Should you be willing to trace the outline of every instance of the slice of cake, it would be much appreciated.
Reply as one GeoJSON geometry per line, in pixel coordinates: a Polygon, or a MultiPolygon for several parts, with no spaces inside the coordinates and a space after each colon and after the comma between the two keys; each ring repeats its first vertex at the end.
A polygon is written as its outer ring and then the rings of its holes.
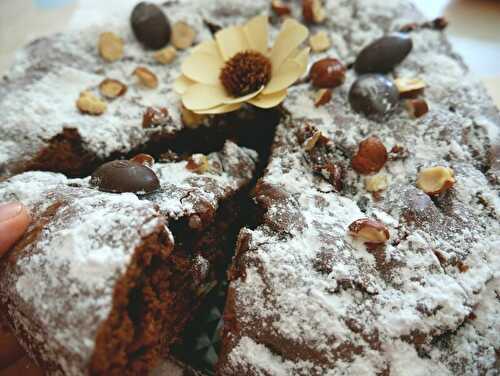
{"type": "MultiPolygon", "coordinates": [[[[148,49],[134,34],[128,16],[112,19],[108,23],[82,30],[75,30],[36,40],[19,52],[13,66],[0,81],[0,110],[2,117],[0,128],[0,176],[10,175],[28,170],[48,170],[76,177],[87,176],[104,161],[143,152],[157,156],[170,149],[180,153],[207,152],[220,149],[226,139],[246,139],[246,145],[256,146],[255,132],[266,133],[277,116],[254,109],[244,114],[230,114],[218,116],[195,114],[182,108],[180,98],[174,91],[174,81],[179,75],[182,62],[189,53],[191,46],[213,37],[202,15],[209,10],[189,1],[166,3],[157,9],[168,17],[167,22],[171,30],[169,42],[160,49],[148,49]]],[[[240,17],[227,17],[225,21],[242,19],[240,11],[240,17]]]]}
{"type": "MultiPolygon", "coordinates": [[[[453,53],[441,31],[443,20],[427,23],[408,2],[399,0],[379,1],[326,1],[323,23],[312,26],[317,33],[325,32],[331,43],[319,44],[310,72],[310,82],[293,87],[283,105],[290,115],[279,124],[269,166],[255,189],[255,199],[262,209],[261,226],[240,232],[226,305],[224,341],[218,369],[220,375],[495,375],[499,366],[500,333],[499,329],[500,212],[498,172],[492,161],[497,160],[499,113],[484,90],[471,76],[461,60],[453,53]],[[338,60],[353,69],[340,69],[338,60]],[[388,35],[402,30],[406,33],[388,35]]],[[[291,4],[292,14],[300,16],[301,8],[291,4]]]]}
{"type": "Polygon", "coordinates": [[[68,179],[62,175],[46,172],[28,172],[0,182],[0,201],[19,200],[31,210],[34,220],[27,233],[2,262],[0,276],[0,301],[6,308],[9,321],[24,348],[47,373],[72,375],[89,374],[115,375],[146,374],[175,341],[206,293],[225,275],[225,267],[232,254],[236,233],[239,229],[246,188],[254,174],[256,153],[227,141],[222,151],[207,155],[194,155],[186,161],[156,164],[151,168],[138,162],[149,163],[150,159],[143,155],[132,161],[111,162],[98,169],[91,179],[68,179]],[[103,191],[135,191],[139,193],[108,193],[103,191]]]}

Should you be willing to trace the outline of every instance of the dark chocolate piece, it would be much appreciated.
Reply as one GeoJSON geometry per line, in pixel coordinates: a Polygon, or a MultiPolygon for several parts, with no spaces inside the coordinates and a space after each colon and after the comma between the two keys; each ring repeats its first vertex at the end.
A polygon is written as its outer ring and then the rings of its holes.
{"type": "Polygon", "coordinates": [[[130,21],[132,29],[137,39],[145,46],[152,49],[158,49],[164,47],[169,42],[171,34],[171,27],[168,19],[161,9],[155,4],[147,2],[141,2],[135,6],[132,12],[130,21]]]}

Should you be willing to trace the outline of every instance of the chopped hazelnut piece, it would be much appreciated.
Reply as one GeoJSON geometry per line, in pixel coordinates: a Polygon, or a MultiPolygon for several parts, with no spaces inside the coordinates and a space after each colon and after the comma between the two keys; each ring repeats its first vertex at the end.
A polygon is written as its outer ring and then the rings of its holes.
{"type": "Polygon", "coordinates": [[[413,118],[417,118],[421,117],[426,114],[429,110],[429,108],[427,102],[423,99],[409,99],[405,101],[405,105],[409,113],[413,118]]]}
{"type": "Polygon", "coordinates": [[[283,16],[290,15],[291,11],[290,7],[286,4],[279,0],[272,0],[271,5],[271,7],[275,14],[279,16],[283,16]]]}
{"type": "Polygon", "coordinates": [[[76,101],[76,105],[80,112],[87,114],[94,115],[100,115],[104,113],[107,108],[107,104],[103,101],[90,92],[88,91],[83,91],[80,95],[78,100],[76,101]]]}
{"type": "Polygon", "coordinates": [[[311,136],[304,141],[304,150],[309,151],[313,149],[321,137],[322,136],[322,132],[318,130],[319,131],[315,131],[312,136],[311,136]]]}
{"type": "Polygon", "coordinates": [[[330,89],[321,89],[317,91],[315,98],[315,107],[318,107],[323,105],[327,103],[331,100],[332,96],[332,90],[330,89]]]}
{"type": "Polygon", "coordinates": [[[361,240],[365,243],[372,244],[382,244],[388,241],[390,236],[388,230],[385,225],[378,221],[373,219],[367,218],[362,218],[364,219],[359,219],[353,222],[349,225],[349,233],[354,237],[361,240]]]}
{"type": "Polygon", "coordinates": [[[103,59],[109,62],[113,62],[122,58],[123,54],[123,49],[124,45],[123,41],[120,37],[115,34],[111,32],[105,32],[101,33],[99,37],[98,48],[100,54],[103,59]]]}
{"type": "Polygon", "coordinates": [[[181,104],[181,118],[183,123],[186,127],[191,129],[195,129],[202,125],[206,118],[206,115],[194,113],[186,108],[181,104]]]}
{"type": "Polygon", "coordinates": [[[143,128],[151,128],[161,126],[167,124],[170,118],[167,108],[162,108],[148,107],[145,111],[143,115],[143,120],[142,124],[143,128]]]}
{"type": "Polygon", "coordinates": [[[331,44],[330,40],[327,33],[324,31],[320,31],[310,37],[309,41],[312,51],[316,52],[320,52],[328,50],[330,48],[331,44]]]}
{"type": "Polygon", "coordinates": [[[438,195],[452,187],[455,182],[453,169],[441,166],[436,167],[425,168],[420,171],[418,175],[417,182],[417,187],[421,189],[426,193],[431,196],[438,195]]]}
{"type": "Polygon", "coordinates": [[[127,86],[121,82],[117,80],[113,79],[104,79],[99,85],[99,90],[102,95],[107,98],[112,99],[121,96],[125,94],[127,90],[127,86]]]}
{"type": "Polygon", "coordinates": [[[151,155],[142,153],[140,154],[139,154],[130,159],[130,161],[138,163],[148,167],[152,168],[155,162],[154,158],[151,155]]]}
{"type": "Polygon", "coordinates": [[[385,164],[388,158],[388,154],[385,147],[378,137],[372,136],[360,142],[358,150],[352,161],[352,168],[361,174],[368,174],[378,172],[385,164]]]}
{"type": "Polygon", "coordinates": [[[195,39],[196,35],[196,31],[189,25],[185,22],[181,21],[177,21],[172,27],[171,42],[174,47],[178,49],[185,49],[190,47],[193,43],[195,39]]]}
{"type": "Polygon", "coordinates": [[[158,79],[156,75],[148,69],[144,67],[138,67],[134,70],[133,74],[138,77],[139,80],[142,85],[146,87],[154,89],[158,86],[158,79]]]}
{"type": "Polygon", "coordinates": [[[153,56],[158,63],[166,65],[166,64],[170,64],[175,58],[177,54],[177,50],[173,47],[169,46],[167,47],[155,52],[153,56]]]}
{"type": "Polygon", "coordinates": [[[303,17],[306,23],[319,23],[323,22],[326,18],[326,12],[321,0],[302,0],[302,7],[303,17]]]}
{"type": "Polygon", "coordinates": [[[422,92],[426,85],[424,81],[418,78],[398,78],[394,80],[394,81],[401,97],[414,97],[422,92]]]}
{"type": "Polygon", "coordinates": [[[207,157],[203,154],[193,154],[188,160],[186,167],[188,170],[201,174],[209,170],[209,162],[207,157]]]}
{"type": "Polygon", "coordinates": [[[383,175],[377,175],[375,176],[366,178],[365,183],[365,187],[368,192],[379,192],[385,190],[388,186],[388,181],[387,176],[383,175]]]}

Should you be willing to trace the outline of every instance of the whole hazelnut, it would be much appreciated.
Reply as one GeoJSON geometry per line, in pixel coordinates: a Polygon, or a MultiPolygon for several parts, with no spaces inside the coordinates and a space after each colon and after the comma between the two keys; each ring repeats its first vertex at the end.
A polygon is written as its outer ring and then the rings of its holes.
{"type": "Polygon", "coordinates": [[[332,88],[337,87],[343,84],[345,80],[346,69],[342,63],[338,60],[334,58],[324,58],[314,63],[311,68],[310,72],[310,76],[312,83],[315,87],[322,88],[332,88]]]}
{"type": "Polygon", "coordinates": [[[361,174],[368,174],[378,172],[385,164],[388,158],[388,154],[384,145],[377,136],[370,136],[359,144],[358,150],[352,161],[352,168],[361,174]]]}

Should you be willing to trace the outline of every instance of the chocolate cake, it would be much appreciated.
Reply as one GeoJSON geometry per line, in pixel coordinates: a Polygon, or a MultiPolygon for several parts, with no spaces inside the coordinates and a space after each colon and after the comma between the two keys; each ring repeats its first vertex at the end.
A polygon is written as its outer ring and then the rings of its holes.
{"type": "Polygon", "coordinates": [[[145,195],[100,192],[107,187],[101,174],[99,179],[69,179],[62,175],[48,172],[27,172],[0,183],[0,201],[19,200],[31,210],[34,220],[28,231],[4,261],[0,275],[0,301],[6,308],[8,319],[24,348],[48,374],[142,374],[155,366],[161,354],[166,353],[206,294],[224,275],[224,269],[231,256],[236,232],[240,226],[239,209],[244,201],[242,196],[254,173],[256,153],[227,141],[223,151],[207,155],[196,155],[185,161],[155,164],[152,169],[159,179],[159,189],[145,195]],[[204,164],[196,164],[195,160],[203,160],[204,164]]]}
{"type": "MultiPolygon", "coordinates": [[[[240,231],[226,307],[224,342],[218,371],[222,375],[496,375],[500,364],[500,242],[498,172],[488,160],[498,142],[499,114],[485,90],[472,78],[460,58],[455,55],[439,27],[431,26],[407,1],[356,1],[325,1],[327,18],[313,30],[326,30],[332,42],[330,48],[311,57],[313,63],[327,56],[355,66],[345,72],[345,83],[333,89],[330,99],[318,105],[314,65],[308,82],[292,87],[284,104],[287,114],[278,127],[269,165],[255,190],[255,199],[262,209],[261,225],[240,231]],[[383,35],[393,35],[399,41],[411,38],[412,50],[400,64],[395,63],[386,76],[361,75],[371,70],[358,62],[371,44],[388,43],[383,35]],[[428,167],[438,167],[447,176],[437,191],[427,188],[428,167]],[[411,104],[404,101],[424,101],[429,111],[416,118],[411,104]],[[415,79],[426,84],[410,94],[404,84],[404,79],[415,79]],[[392,80],[399,85],[394,100],[392,80]],[[390,34],[404,30],[406,34],[390,34]]],[[[300,8],[292,5],[292,14],[300,14],[300,8]]],[[[380,47],[378,54],[386,53],[387,47],[380,47]]],[[[381,65],[374,71],[386,70],[381,65]]]]}
{"type": "Polygon", "coordinates": [[[497,375],[500,368],[500,288],[499,111],[443,35],[446,19],[426,20],[408,0],[196,1],[174,0],[157,6],[138,4],[128,20],[122,18],[99,27],[37,40],[22,51],[0,87],[0,177],[0,201],[21,200],[33,213],[34,221],[26,235],[0,265],[0,302],[7,306],[7,317],[22,345],[47,374],[96,374],[211,375],[497,375]],[[175,41],[178,50],[153,50],[174,42],[176,29],[185,39],[175,41]],[[262,42],[267,33],[275,43],[272,48],[262,42]],[[229,259],[227,300],[224,281],[229,259]]]}
{"type": "MultiPolygon", "coordinates": [[[[221,148],[225,139],[237,140],[243,137],[251,146],[260,145],[252,140],[256,128],[264,133],[272,115],[258,110],[246,111],[245,115],[235,113],[216,117],[208,115],[202,117],[183,112],[178,95],[171,88],[180,71],[180,65],[190,49],[177,49],[175,58],[167,64],[154,55],[159,51],[146,48],[135,37],[126,16],[83,30],[76,30],[36,40],[19,52],[13,66],[0,81],[0,111],[3,115],[0,130],[0,177],[28,170],[46,170],[63,173],[73,177],[87,176],[104,161],[145,151],[156,156],[170,149],[180,153],[198,152],[207,153],[221,148]],[[103,33],[113,33],[122,45],[123,57],[111,62],[105,59],[101,50],[100,39],[103,33]],[[91,114],[83,108],[79,109],[76,104],[82,92],[88,92],[106,108],[103,114],[91,114]],[[137,68],[151,72],[155,78],[156,87],[148,87],[142,75],[136,73],[137,68]],[[114,91],[116,86],[103,90],[101,86],[112,81],[123,90],[114,91]]],[[[209,9],[190,1],[178,2],[166,2],[161,8],[168,17],[172,26],[179,22],[185,22],[193,34],[192,44],[196,44],[211,37],[210,29],[204,21],[204,14],[210,15],[209,9]]],[[[240,15],[250,17],[253,7],[240,15]]],[[[227,20],[234,22],[236,17],[227,20]]]]}

